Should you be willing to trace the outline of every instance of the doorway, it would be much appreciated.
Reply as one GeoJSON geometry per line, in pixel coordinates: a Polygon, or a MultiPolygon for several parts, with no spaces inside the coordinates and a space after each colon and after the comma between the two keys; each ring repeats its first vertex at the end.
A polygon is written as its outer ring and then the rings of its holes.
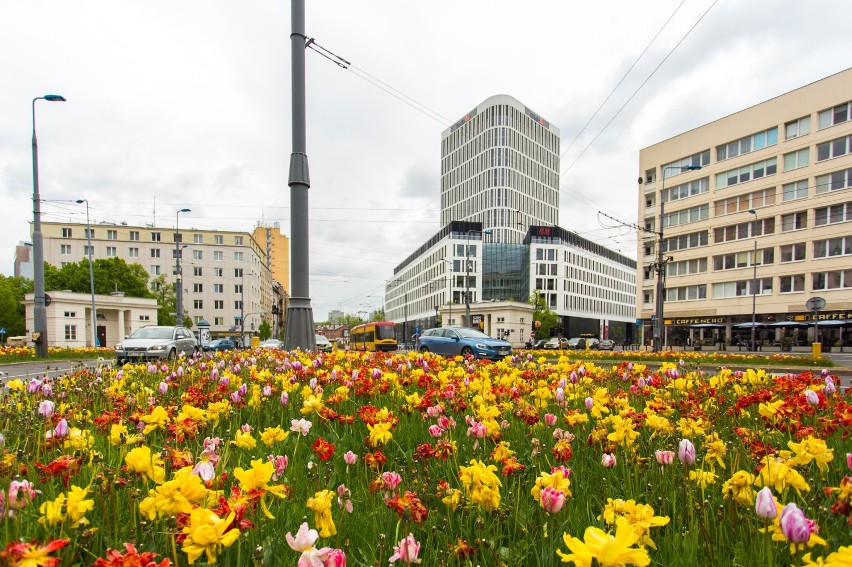
{"type": "Polygon", "coordinates": [[[106,326],[98,326],[97,327],[97,332],[98,346],[103,347],[107,346],[106,326]]]}

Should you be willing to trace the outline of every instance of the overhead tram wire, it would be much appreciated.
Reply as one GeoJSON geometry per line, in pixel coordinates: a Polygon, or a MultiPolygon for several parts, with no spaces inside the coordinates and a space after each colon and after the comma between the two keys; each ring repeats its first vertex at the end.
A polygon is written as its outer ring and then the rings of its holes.
{"type": "Polygon", "coordinates": [[[561,160],[597,116],[605,105],[624,81],[658,37],[671,21],[686,1],[682,0],[669,17],[638,56],[606,97],[601,103],[582,128],[574,137],[569,144],[563,151],[560,157],[561,160]]]}
{"type": "Polygon", "coordinates": [[[643,88],[674,52],[692,32],[716,4],[719,0],[713,0],[712,3],[698,19],[672,48],[642,83],[637,88],[589,143],[574,159],[565,170],[566,174],[604,132],[609,126],[620,114],[639,92],[643,88]]]}

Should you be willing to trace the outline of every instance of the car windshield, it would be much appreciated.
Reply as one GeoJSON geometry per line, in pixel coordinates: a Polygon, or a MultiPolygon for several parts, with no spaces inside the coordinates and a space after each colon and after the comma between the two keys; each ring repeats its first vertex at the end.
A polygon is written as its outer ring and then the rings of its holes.
{"type": "Polygon", "coordinates": [[[324,336],[320,335],[316,335],[316,339],[315,342],[319,344],[320,343],[329,343],[328,339],[324,336]]]}
{"type": "Polygon", "coordinates": [[[172,339],[174,332],[173,328],[163,327],[147,327],[138,330],[131,335],[130,338],[137,339],[172,339]]]}
{"type": "Polygon", "coordinates": [[[474,329],[464,328],[459,328],[455,330],[461,338],[491,338],[490,336],[480,331],[474,329]]]}
{"type": "Polygon", "coordinates": [[[393,339],[395,335],[394,332],[394,327],[391,325],[376,325],[376,340],[385,339],[393,339]]]}

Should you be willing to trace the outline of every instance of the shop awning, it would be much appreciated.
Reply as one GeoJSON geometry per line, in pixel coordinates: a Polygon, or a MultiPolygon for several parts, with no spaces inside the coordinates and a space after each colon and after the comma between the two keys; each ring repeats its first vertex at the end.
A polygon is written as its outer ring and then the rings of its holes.
{"type": "MultiPolygon", "coordinates": [[[[734,324],[733,327],[736,328],[752,328],[753,325],[752,322],[744,322],[742,323],[734,324]]],[[[755,329],[756,328],[762,328],[766,327],[766,323],[756,322],[754,324],[755,329]]]]}
{"type": "Polygon", "coordinates": [[[852,320],[819,320],[817,323],[818,326],[834,327],[847,326],[852,326],[852,320]]]}
{"type": "Polygon", "coordinates": [[[704,323],[706,324],[698,324],[690,325],[690,328],[702,329],[703,328],[724,328],[724,325],[720,324],[704,323]]]}
{"type": "Polygon", "coordinates": [[[781,321],[783,322],[778,322],[767,325],[770,327],[806,327],[810,325],[806,322],[786,321],[781,321]]]}

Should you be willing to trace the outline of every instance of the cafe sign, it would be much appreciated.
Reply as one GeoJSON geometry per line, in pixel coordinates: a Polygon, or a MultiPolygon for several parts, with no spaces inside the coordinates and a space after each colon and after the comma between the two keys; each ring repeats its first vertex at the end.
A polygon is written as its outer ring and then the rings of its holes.
{"type": "Polygon", "coordinates": [[[691,318],[680,318],[664,319],[664,325],[684,325],[707,324],[725,324],[725,317],[693,317],[691,318]]]}

